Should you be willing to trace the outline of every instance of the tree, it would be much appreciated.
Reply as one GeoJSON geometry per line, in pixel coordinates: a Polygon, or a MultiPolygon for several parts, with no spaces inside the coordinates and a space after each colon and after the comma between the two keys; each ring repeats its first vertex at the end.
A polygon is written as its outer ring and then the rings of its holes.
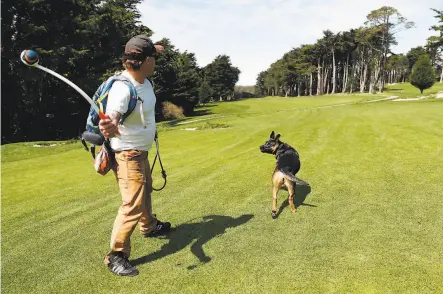
{"type": "Polygon", "coordinates": [[[432,87],[435,82],[435,72],[427,55],[422,55],[417,61],[414,66],[410,78],[411,84],[420,90],[421,94],[426,89],[432,87]]]}
{"type": "Polygon", "coordinates": [[[209,64],[204,68],[204,81],[206,81],[212,90],[217,99],[224,100],[232,99],[234,91],[234,87],[237,82],[239,78],[240,70],[236,67],[232,66],[229,56],[225,55],[219,55],[209,64]]]}
{"type": "MultiPolygon", "coordinates": [[[[385,6],[369,13],[364,26],[337,33],[327,30],[323,31],[323,37],[311,45],[304,44],[285,53],[265,71],[260,73],[257,79],[256,87],[272,95],[282,95],[288,96],[303,95],[320,95],[340,92],[344,93],[348,91],[373,92],[378,89],[382,92],[385,83],[404,82],[410,76],[409,61],[405,55],[398,55],[390,51],[391,45],[396,44],[395,34],[402,30],[411,28],[414,24],[406,20],[395,8],[385,6]]],[[[420,48],[407,56],[412,60],[418,59],[420,48]]]]}
{"type": "Polygon", "coordinates": [[[325,60],[327,57],[328,51],[322,40],[318,40],[314,45],[313,54],[315,56],[317,69],[317,89],[316,91],[317,95],[323,95],[324,93],[324,89],[323,82],[326,68],[325,67],[325,60]]]}
{"type": "Polygon", "coordinates": [[[257,94],[261,96],[267,95],[268,94],[266,90],[264,80],[267,73],[267,71],[263,71],[259,73],[256,80],[255,89],[255,94],[257,94]]]}
{"type": "Polygon", "coordinates": [[[163,102],[169,101],[178,106],[183,108],[185,116],[191,114],[194,108],[199,102],[199,92],[201,81],[200,71],[194,54],[187,52],[182,53],[176,49],[169,39],[165,38],[157,42],[165,47],[162,54],[158,54],[156,59],[156,70],[153,79],[155,85],[157,100],[156,106],[157,120],[163,119],[161,109],[163,102]]]}
{"type": "Polygon", "coordinates": [[[341,37],[340,33],[334,35],[333,31],[327,30],[323,32],[324,35],[323,40],[325,47],[329,50],[332,56],[332,89],[331,94],[334,94],[336,90],[336,65],[335,54],[337,43],[339,43],[341,37]]]}
{"type": "Polygon", "coordinates": [[[424,47],[420,46],[412,48],[411,48],[406,55],[407,58],[409,63],[409,68],[411,71],[414,65],[421,56],[426,54],[427,53],[424,47]]]}
{"type": "Polygon", "coordinates": [[[12,123],[2,125],[2,143],[22,141],[64,139],[76,137],[84,128],[89,106],[76,91],[61,81],[43,72],[24,66],[19,59],[20,51],[31,48],[38,50],[42,64],[80,85],[85,92],[92,95],[107,74],[121,68],[122,45],[135,33],[151,33],[147,27],[141,25],[138,19],[139,15],[136,7],[142,0],[109,0],[105,1],[67,0],[60,1],[52,0],[16,0],[14,1],[2,1],[2,110],[3,120],[12,123]]]}
{"type": "Polygon", "coordinates": [[[342,55],[343,59],[342,63],[343,63],[343,79],[342,93],[345,93],[348,87],[348,83],[350,80],[351,88],[354,80],[354,69],[351,65],[355,63],[355,59],[351,58],[356,55],[354,53],[357,47],[357,43],[355,38],[356,36],[356,30],[352,29],[349,31],[342,32],[340,46],[343,54],[342,55]],[[351,77],[348,76],[351,74],[351,77]]]}
{"type": "Polygon", "coordinates": [[[409,62],[406,56],[402,54],[394,54],[390,56],[389,55],[387,64],[388,80],[387,78],[388,83],[401,82],[402,82],[406,81],[408,76],[410,72],[409,67],[409,62]]]}
{"type": "MultiPolygon", "coordinates": [[[[20,52],[25,49],[34,49],[39,53],[41,62],[45,66],[68,78],[92,96],[100,84],[107,78],[122,70],[121,58],[124,45],[132,36],[139,34],[152,35],[152,31],[140,23],[140,14],[136,7],[142,0],[16,0],[2,2],[2,44],[1,48],[2,110],[3,120],[10,122],[2,125],[2,143],[37,140],[51,140],[70,139],[78,136],[84,129],[86,118],[90,107],[74,89],[50,75],[23,65],[19,59],[20,52]]],[[[157,98],[156,113],[159,120],[163,119],[161,109],[163,102],[169,101],[182,108],[186,114],[191,114],[199,101],[199,93],[206,88],[201,86],[204,75],[203,70],[198,67],[195,55],[189,52],[179,52],[166,37],[159,42],[165,47],[165,51],[157,56],[156,70],[153,79],[157,98]]],[[[222,73],[215,82],[209,77],[207,81],[219,85],[217,95],[225,97],[233,96],[235,84],[238,80],[239,70],[230,65],[229,57],[225,56],[220,58],[222,66],[213,70],[222,73]]],[[[206,92],[212,95],[212,85],[207,84],[208,88],[206,92]]]]}
{"type": "MultiPolygon", "coordinates": [[[[21,50],[33,48],[37,50],[42,64],[68,78],[92,96],[101,82],[110,76],[122,70],[121,58],[124,45],[132,36],[139,34],[152,35],[152,31],[140,23],[140,14],[137,7],[142,0],[16,0],[2,2],[2,43],[1,50],[2,76],[2,110],[3,120],[10,122],[2,125],[2,143],[37,140],[55,140],[76,138],[84,130],[87,114],[90,107],[74,89],[50,75],[23,65],[19,59],[21,50]]],[[[179,52],[166,38],[158,42],[165,46],[164,53],[157,55],[156,71],[153,77],[157,97],[156,112],[158,120],[163,119],[161,109],[163,102],[170,101],[182,108],[186,114],[190,114],[198,102],[199,92],[203,74],[192,52],[179,52]]]]}
{"type": "Polygon", "coordinates": [[[183,107],[185,115],[191,114],[193,112],[194,108],[199,102],[199,91],[201,83],[201,79],[199,75],[199,69],[197,63],[196,56],[192,53],[185,52],[183,53],[179,53],[178,57],[176,61],[176,67],[178,70],[177,79],[177,83],[174,85],[169,85],[174,87],[173,95],[170,100],[172,102],[177,105],[183,107]]]}
{"type": "Polygon", "coordinates": [[[375,79],[374,85],[376,85],[380,78],[380,91],[383,92],[385,80],[385,74],[387,58],[391,45],[396,44],[395,35],[397,33],[404,29],[408,29],[413,27],[414,23],[409,21],[399,13],[397,9],[388,6],[385,6],[373,11],[367,15],[367,24],[374,28],[378,29],[380,32],[380,39],[382,47],[380,59],[377,66],[377,71],[374,77],[375,79]]]}
{"type": "Polygon", "coordinates": [[[427,46],[430,54],[433,58],[433,64],[437,64],[439,68],[440,72],[440,83],[443,83],[443,10],[430,9],[436,13],[435,19],[436,17],[439,21],[439,25],[433,25],[430,29],[435,31],[439,34],[436,36],[432,36],[428,38],[428,42],[427,46]]]}
{"type": "Polygon", "coordinates": [[[203,82],[200,87],[199,92],[199,102],[201,103],[205,103],[210,102],[213,98],[213,91],[206,81],[203,81],[203,82]]]}
{"type": "Polygon", "coordinates": [[[368,27],[361,27],[355,31],[355,41],[357,45],[356,50],[356,55],[355,70],[359,75],[359,80],[358,87],[362,94],[368,86],[369,93],[373,91],[375,83],[375,77],[378,75],[380,67],[379,65],[380,61],[380,57],[382,50],[381,42],[379,37],[380,33],[379,29],[368,27]]]}

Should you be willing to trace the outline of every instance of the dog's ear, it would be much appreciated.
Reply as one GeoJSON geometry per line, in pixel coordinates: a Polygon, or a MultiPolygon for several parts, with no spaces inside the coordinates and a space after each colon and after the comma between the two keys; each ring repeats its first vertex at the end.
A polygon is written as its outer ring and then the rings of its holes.
{"type": "Polygon", "coordinates": [[[275,138],[276,142],[277,140],[278,142],[281,135],[279,133],[275,138]]]}
{"type": "Polygon", "coordinates": [[[275,134],[273,130],[270,135],[270,139],[274,139],[274,136],[275,134]]]}

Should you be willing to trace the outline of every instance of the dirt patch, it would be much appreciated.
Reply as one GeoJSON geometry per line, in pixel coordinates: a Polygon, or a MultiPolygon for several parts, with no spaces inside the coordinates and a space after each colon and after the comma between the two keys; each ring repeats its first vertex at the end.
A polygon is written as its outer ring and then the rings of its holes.
{"type": "Polygon", "coordinates": [[[202,130],[213,129],[227,129],[231,128],[231,126],[226,124],[214,123],[207,122],[204,124],[198,125],[198,126],[190,128],[185,128],[181,130],[192,131],[202,130]]]}

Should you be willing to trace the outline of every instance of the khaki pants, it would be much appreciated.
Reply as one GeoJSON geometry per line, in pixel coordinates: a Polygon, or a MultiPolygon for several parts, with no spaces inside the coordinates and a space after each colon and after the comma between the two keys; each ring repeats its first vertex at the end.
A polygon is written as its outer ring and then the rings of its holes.
{"type": "Polygon", "coordinates": [[[120,189],[122,200],[122,204],[119,208],[113,227],[110,244],[111,251],[105,258],[105,264],[109,263],[108,258],[111,253],[121,251],[129,258],[131,249],[130,238],[138,222],[140,231],[143,234],[148,233],[154,229],[158,221],[152,213],[151,197],[152,187],[152,180],[148,158],[148,151],[129,150],[115,153],[117,166],[115,175],[120,189]]]}

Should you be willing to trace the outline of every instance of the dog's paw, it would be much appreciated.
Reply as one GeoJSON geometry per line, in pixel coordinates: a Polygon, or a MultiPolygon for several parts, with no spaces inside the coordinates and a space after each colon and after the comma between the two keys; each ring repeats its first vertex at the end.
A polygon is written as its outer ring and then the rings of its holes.
{"type": "Polygon", "coordinates": [[[273,219],[276,219],[277,217],[276,211],[272,211],[272,214],[271,215],[273,219]]]}

